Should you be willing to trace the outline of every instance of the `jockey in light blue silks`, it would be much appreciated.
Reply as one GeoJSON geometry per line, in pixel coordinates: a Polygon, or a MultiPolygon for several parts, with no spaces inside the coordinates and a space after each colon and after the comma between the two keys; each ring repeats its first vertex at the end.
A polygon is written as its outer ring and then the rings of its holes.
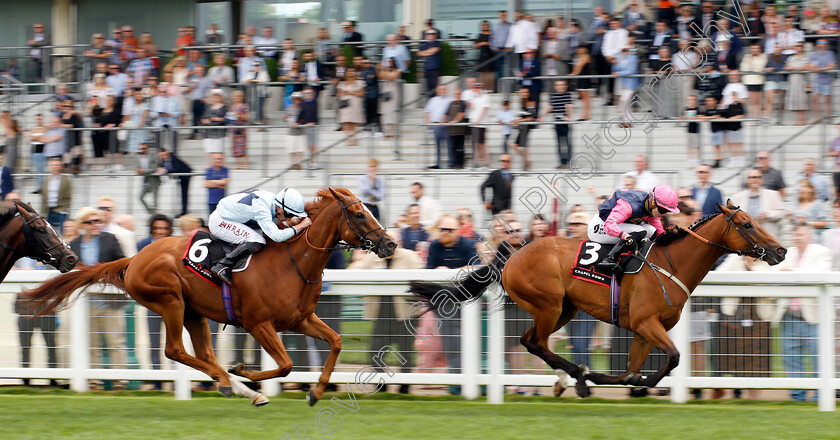
{"type": "Polygon", "coordinates": [[[617,265],[617,256],[626,245],[633,251],[637,250],[639,242],[643,239],[664,232],[661,217],[666,212],[678,213],[678,197],[674,188],[666,184],[661,184],[654,187],[650,193],[637,190],[620,190],[615,192],[612,197],[601,204],[598,209],[598,213],[593,217],[588,226],[589,240],[605,244],[616,244],[604,260],[598,265],[613,268],[617,265]]]}
{"type": "Polygon", "coordinates": [[[233,194],[222,199],[213,213],[209,216],[209,229],[213,235],[229,243],[238,245],[225,257],[210,269],[225,282],[230,285],[232,268],[238,260],[263,249],[266,243],[263,233],[276,242],[283,242],[296,235],[310,225],[311,221],[304,210],[305,206],[303,197],[297,190],[286,188],[276,194],[258,189],[242,193],[233,194]],[[276,223],[277,218],[284,220],[290,227],[281,230],[276,223]]]}

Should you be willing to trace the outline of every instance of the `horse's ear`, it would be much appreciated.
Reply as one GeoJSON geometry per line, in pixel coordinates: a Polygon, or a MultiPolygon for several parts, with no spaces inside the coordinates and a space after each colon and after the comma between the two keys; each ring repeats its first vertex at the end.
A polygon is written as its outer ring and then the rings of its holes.
{"type": "Polygon", "coordinates": [[[727,199],[726,204],[727,207],[731,209],[735,209],[738,207],[730,200],[732,199],[727,199]]]}
{"type": "MultiPolygon", "coordinates": [[[[724,214],[728,216],[729,210],[730,209],[720,204],[716,203],[716,205],[719,211],[724,214]]],[[[730,205],[731,205],[731,201],[729,200],[727,200],[727,204],[730,205]]]]}
{"type": "Polygon", "coordinates": [[[343,201],[344,199],[345,198],[332,187],[328,187],[328,189],[336,200],[343,201]]]}

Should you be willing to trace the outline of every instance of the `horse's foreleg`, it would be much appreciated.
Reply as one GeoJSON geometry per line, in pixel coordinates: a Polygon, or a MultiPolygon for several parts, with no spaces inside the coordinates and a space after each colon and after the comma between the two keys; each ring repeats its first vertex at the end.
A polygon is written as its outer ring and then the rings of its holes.
{"type": "MultiPolygon", "coordinates": [[[[636,333],[645,339],[651,344],[662,350],[666,355],[666,362],[659,370],[652,375],[646,378],[637,381],[640,386],[654,387],[660,380],[671,372],[679,363],[680,355],[667,333],[663,325],[658,319],[651,317],[638,326],[636,333]]],[[[644,360],[643,357],[640,362],[639,367],[644,360]]]]}
{"type": "Polygon", "coordinates": [[[627,371],[623,374],[614,376],[598,373],[589,373],[586,378],[596,384],[612,384],[610,385],[623,384],[640,386],[638,382],[641,380],[640,372],[645,360],[649,354],[652,348],[652,344],[636,333],[629,352],[627,371]]]}
{"type": "Polygon", "coordinates": [[[272,323],[268,322],[264,322],[255,326],[250,333],[255,339],[278,364],[278,369],[260,371],[246,370],[242,364],[239,364],[229,370],[229,372],[256,382],[267,379],[287,376],[291,371],[293,364],[283,344],[272,323]]]}
{"type": "Polygon", "coordinates": [[[314,405],[321,397],[327,386],[331,375],[342,347],[340,336],[313,313],[297,325],[292,330],[317,339],[322,339],[329,343],[330,347],[330,351],[321,374],[317,387],[311,389],[307,396],[310,406],[314,405]]]}

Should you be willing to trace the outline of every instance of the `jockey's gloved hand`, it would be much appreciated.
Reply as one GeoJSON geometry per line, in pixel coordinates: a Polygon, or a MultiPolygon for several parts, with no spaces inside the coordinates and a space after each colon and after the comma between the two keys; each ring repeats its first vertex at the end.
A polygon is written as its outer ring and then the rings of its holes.
{"type": "Polygon", "coordinates": [[[624,242],[625,246],[630,252],[635,254],[639,249],[640,244],[641,240],[645,238],[645,233],[630,233],[625,237],[624,242]]]}

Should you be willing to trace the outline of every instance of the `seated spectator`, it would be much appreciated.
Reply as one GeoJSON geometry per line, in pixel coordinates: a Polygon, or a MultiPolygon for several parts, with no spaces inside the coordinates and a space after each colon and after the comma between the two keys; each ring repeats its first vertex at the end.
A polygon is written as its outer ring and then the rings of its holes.
{"type": "Polygon", "coordinates": [[[810,158],[803,161],[803,171],[797,177],[798,181],[808,180],[815,191],[815,194],[817,199],[824,202],[828,202],[830,197],[829,186],[827,179],[823,176],[817,173],[816,160],[810,158]]]}
{"type": "Polygon", "coordinates": [[[778,191],[762,188],[762,175],[760,170],[755,169],[747,171],[746,181],[748,189],[734,194],[731,199],[734,204],[740,207],[751,216],[759,221],[763,228],[771,235],[775,237],[779,237],[779,222],[785,215],[784,203],[781,195],[778,191]]]}
{"type": "Polygon", "coordinates": [[[812,233],[818,235],[820,231],[828,226],[829,213],[824,203],[820,200],[816,199],[814,187],[809,180],[802,179],[799,184],[796,203],[791,211],[787,215],[796,224],[808,226],[812,228],[812,233]]]}
{"type": "Polygon", "coordinates": [[[301,103],[301,110],[298,115],[296,122],[303,130],[305,144],[309,151],[310,157],[309,164],[309,168],[313,170],[317,170],[322,168],[318,165],[318,127],[319,121],[317,96],[315,92],[312,88],[306,87],[303,92],[303,100],[301,103]]]}
{"type": "Polygon", "coordinates": [[[407,214],[407,222],[408,226],[402,229],[401,234],[401,240],[404,248],[415,252],[418,243],[427,242],[429,238],[428,234],[421,223],[420,206],[418,203],[413,203],[408,207],[407,214]]]}
{"type": "Polygon", "coordinates": [[[203,224],[202,220],[195,216],[191,215],[183,215],[177,218],[178,226],[181,233],[180,235],[184,237],[190,237],[198,230],[202,229],[203,224]]]}

